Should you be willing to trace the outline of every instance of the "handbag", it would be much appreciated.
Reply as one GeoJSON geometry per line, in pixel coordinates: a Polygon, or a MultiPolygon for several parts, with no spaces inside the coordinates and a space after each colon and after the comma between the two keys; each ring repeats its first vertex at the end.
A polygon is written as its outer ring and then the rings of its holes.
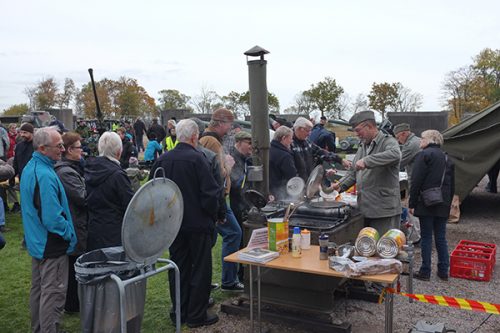
{"type": "Polygon", "coordinates": [[[445,155],[445,164],[443,173],[440,186],[438,187],[434,187],[421,191],[421,195],[423,202],[426,207],[430,207],[438,205],[444,203],[442,192],[442,187],[446,171],[447,165],[447,155],[445,155]]]}

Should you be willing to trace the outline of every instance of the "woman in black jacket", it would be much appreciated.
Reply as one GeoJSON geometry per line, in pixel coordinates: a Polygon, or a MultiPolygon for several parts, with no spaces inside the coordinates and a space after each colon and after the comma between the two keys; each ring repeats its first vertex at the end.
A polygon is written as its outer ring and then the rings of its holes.
{"type": "Polygon", "coordinates": [[[70,266],[69,264],[68,285],[65,307],[65,311],[72,313],[79,312],[79,303],[77,291],[78,286],[75,277],[74,265],[78,256],[86,252],[88,214],[87,213],[85,181],[83,175],[83,167],[81,162],[82,156],[81,136],[75,132],[67,132],[62,137],[65,150],[61,160],[56,163],[55,170],[63,185],[67,197],[72,220],[77,237],[77,244],[74,252],[69,256],[70,266]]]}
{"type": "Polygon", "coordinates": [[[446,226],[454,193],[454,164],[440,148],[443,142],[443,137],[437,130],[427,130],[422,133],[420,146],[423,150],[416,155],[412,174],[409,204],[410,213],[420,218],[421,234],[422,264],[419,272],[413,274],[415,278],[426,281],[430,280],[431,269],[432,237],[434,232],[435,243],[438,256],[438,277],[444,280],[448,280],[449,262],[449,256],[446,235],[446,226]],[[428,189],[441,186],[443,202],[439,204],[431,206],[427,206],[423,203],[421,192],[428,189]]]}

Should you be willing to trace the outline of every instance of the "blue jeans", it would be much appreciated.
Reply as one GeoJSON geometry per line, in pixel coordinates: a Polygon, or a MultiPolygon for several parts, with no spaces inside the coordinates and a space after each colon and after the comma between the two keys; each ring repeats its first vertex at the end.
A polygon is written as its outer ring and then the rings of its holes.
{"type": "Polygon", "coordinates": [[[434,217],[424,216],[419,217],[421,230],[421,246],[422,264],[420,269],[420,273],[430,277],[431,269],[432,241],[433,232],[434,234],[435,244],[438,256],[438,274],[444,276],[448,276],[449,264],[449,256],[446,235],[446,231],[447,217],[434,217]]]}
{"type": "Polygon", "coordinates": [[[0,226],[4,226],[5,224],[5,209],[3,200],[0,196],[0,226]]]}
{"type": "Polygon", "coordinates": [[[226,212],[226,222],[222,224],[218,223],[216,227],[217,232],[222,236],[222,275],[221,282],[223,286],[231,286],[238,282],[237,273],[238,269],[238,265],[234,263],[225,262],[223,258],[239,250],[242,235],[242,231],[233,212],[228,204],[226,204],[227,211],[226,212]]]}

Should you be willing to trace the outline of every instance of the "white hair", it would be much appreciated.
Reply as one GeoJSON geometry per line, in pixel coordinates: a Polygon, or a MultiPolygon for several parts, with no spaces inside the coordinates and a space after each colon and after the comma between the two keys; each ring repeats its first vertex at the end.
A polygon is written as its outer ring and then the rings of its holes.
{"type": "Polygon", "coordinates": [[[312,128],[313,126],[312,122],[309,120],[303,117],[300,117],[296,119],[294,123],[293,128],[295,130],[298,128],[312,128]]]}
{"type": "Polygon", "coordinates": [[[180,121],[179,121],[176,126],[176,132],[177,140],[180,142],[188,143],[193,135],[197,134],[196,135],[198,138],[199,132],[198,124],[194,121],[190,119],[184,119],[180,121]]]}
{"type": "Polygon", "coordinates": [[[51,144],[52,143],[52,139],[51,137],[53,132],[55,132],[59,133],[58,131],[58,127],[56,126],[47,126],[49,127],[44,127],[36,129],[33,138],[33,147],[36,151],[40,146],[47,146],[51,144]]]}
{"type": "Polygon", "coordinates": [[[103,133],[100,138],[98,143],[98,147],[99,155],[102,156],[115,158],[122,150],[122,142],[120,136],[114,132],[108,131],[103,133]]]}

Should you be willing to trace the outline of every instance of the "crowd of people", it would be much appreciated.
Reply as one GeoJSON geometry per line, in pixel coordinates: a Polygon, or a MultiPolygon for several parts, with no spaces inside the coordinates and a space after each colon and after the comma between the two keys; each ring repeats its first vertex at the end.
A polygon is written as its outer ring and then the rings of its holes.
{"type": "MultiPolygon", "coordinates": [[[[180,231],[169,249],[171,258],[178,266],[181,274],[181,321],[191,327],[210,325],[218,322],[218,316],[209,309],[214,303],[209,293],[219,285],[212,282],[212,250],[219,236],[222,240],[222,258],[243,248],[243,224],[250,208],[244,194],[252,185],[247,179],[247,168],[252,165],[253,136],[237,124],[233,113],[224,107],[214,111],[207,126],[199,119],[169,120],[165,129],[155,118],[148,129],[141,119],[116,126],[100,135],[80,121],[74,132],[64,132],[58,127],[33,128],[31,124],[22,124],[17,134],[16,125],[0,133],[5,148],[0,151],[0,180],[20,179],[20,206],[13,186],[8,186],[3,197],[13,203],[13,211],[21,209],[26,247],[32,259],[32,285],[30,293],[30,307],[33,331],[58,332],[63,311],[79,312],[79,305],[74,266],[77,257],[86,252],[107,247],[122,245],[121,232],[122,220],[128,205],[147,173],[138,168],[139,156],[151,169],[150,180],[157,168],[163,168],[166,176],[178,185],[186,203],[180,231]]],[[[412,133],[409,124],[398,124],[394,129],[395,137],[378,129],[373,111],[363,111],[355,114],[348,122],[361,143],[353,160],[349,161],[336,153],[335,134],[325,128],[326,118],[308,119],[299,116],[293,124],[278,118],[269,122],[272,133],[269,157],[269,188],[271,201],[286,199],[285,185],[292,177],[300,177],[306,181],[316,165],[325,163],[332,169],[336,166],[346,168],[346,174],[330,186],[341,194],[356,183],[358,205],[367,225],[375,228],[382,234],[390,229],[399,228],[403,208],[420,218],[422,238],[422,265],[414,277],[429,281],[431,270],[431,251],[433,233],[438,254],[437,275],[442,279],[448,279],[449,258],[446,240],[446,222],[454,191],[454,165],[441,149],[444,140],[439,132],[431,130],[423,132],[420,139],[412,133]],[[430,207],[425,205],[421,193],[431,187],[441,187],[443,202],[430,207]],[[401,203],[399,173],[402,167],[408,172],[410,181],[409,201],[401,203]]],[[[240,292],[244,290],[243,267],[222,260],[221,291],[240,292]]],[[[175,304],[174,276],[170,275],[172,304],[175,304]]],[[[0,209],[0,231],[5,231],[5,220],[0,209]]],[[[334,170],[327,170],[326,175],[334,174],[334,170]]],[[[176,315],[172,310],[171,319],[176,320],[176,315]]]]}

